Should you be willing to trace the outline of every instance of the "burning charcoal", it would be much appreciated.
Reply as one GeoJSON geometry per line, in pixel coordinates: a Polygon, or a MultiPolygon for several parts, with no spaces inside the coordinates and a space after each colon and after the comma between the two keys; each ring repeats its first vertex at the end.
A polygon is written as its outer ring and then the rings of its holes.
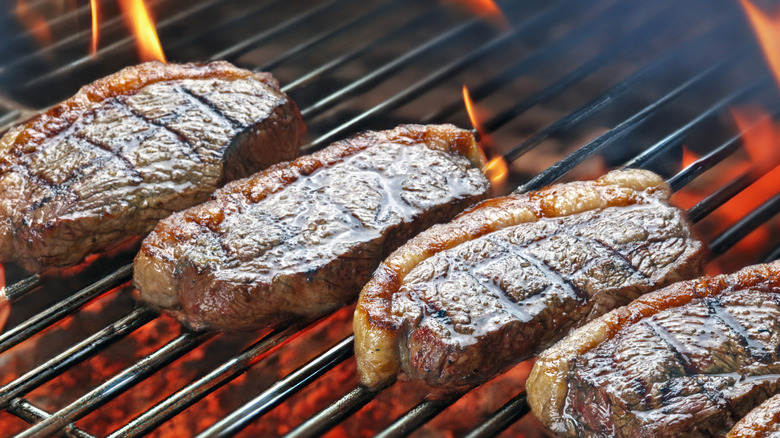
{"type": "Polygon", "coordinates": [[[77,264],[88,254],[102,251],[130,237],[148,233],[159,220],[174,212],[207,200],[213,191],[228,181],[245,176],[276,163],[296,157],[305,129],[296,105],[280,90],[277,82],[270,75],[237,68],[228,63],[169,65],[153,62],[124,69],[84,87],[76,95],[10,131],[0,141],[0,261],[17,261],[30,271],[39,271],[47,267],[77,264]]]}
{"type": "Polygon", "coordinates": [[[391,381],[400,370],[431,385],[452,390],[475,386],[534,354],[564,336],[570,329],[656,288],[700,274],[702,246],[692,235],[682,211],[668,205],[669,188],[659,176],[643,170],[614,171],[594,181],[562,184],[534,192],[484,201],[449,223],[430,228],[397,250],[379,267],[361,293],[354,321],[356,354],[361,382],[371,388],[391,381]]]}
{"type": "Polygon", "coordinates": [[[675,436],[698,437],[721,436],[742,417],[780,389],[780,261],[769,264],[747,267],[736,273],[678,283],[640,298],[628,305],[613,311],[573,332],[565,339],[540,355],[528,379],[528,400],[536,415],[551,431],[562,436],[675,436]]]}
{"type": "Polygon", "coordinates": [[[274,167],[243,180],[236,181],[217,191],[212,201],[173,215],[160,223],[145,241],[135,261],[135,282],[146,302],[175,312],[181,320],[195,328],[246,329],[320,317],[354,299],[382,258],[410,237],[433,224],[447,220],[487,195],[490,184],[481,171],[485,160],[471,132],[448,125],[433,126],[407,125],[388,131],[370,132],[336,143],[317,153],[274,167]]]}

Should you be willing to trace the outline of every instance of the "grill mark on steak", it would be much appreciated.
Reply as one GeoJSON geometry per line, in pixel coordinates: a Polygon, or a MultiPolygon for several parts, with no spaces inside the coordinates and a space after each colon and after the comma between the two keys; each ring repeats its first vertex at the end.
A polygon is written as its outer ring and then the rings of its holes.
{"type": "Polygon", "coordinates": [[[708,308],[712,312],[713,316],[722,322],[739,338],[740,342],[747,350],[752,358],[765,362],[771,360],[772,356],[771,352],[767,351],[764,346],[752,339],[748,334],[746,330],[723,306],[720,300],[716,298],[704,298],[703,301],[708,308]]]}
{"type": "Polygon", "coordinates": [[[634,170],[610,173],[598,181],[563,184],[534,193],[514,195],[484,202],[449,223],[426,231],[395,252],[377,271],[363,291],[355,313],[356,355],[362,383],[372,387],[384,384],[399,371],[447,390],[467,389],[492,377],[562,337],[570,328],[623,304],[642,293],[700,273],[701,244],[693,238],[681,211],[667,204],[668,190],[659,177],[649,172],[634,170]]]}
{"type": "Polygon", "coordinates": [[[157,220],[171,213],[207,199],[211,192],[226,182],[295,156],[305,130],[298,108],[280,91],[278,83],[269,75],[243,70],[220,61],[204,65],[147,63],[128,68],[86,86],[70,99],[10,130],[0,140],[0,261],[15,260],[31,271],[39,271],[51,266],[65,266],[77,263],[90,253],[102,251],[150,230],[157,220]]]}
{"type": "Polygon", "coordinates": [[[324,150],[233,183],[218,191],[210,202],[175,215],[161,223],[147,239],[135,261],[135,281],[145,299],[158,306],[178,310],[177,317],[193,327],[246,329],[316,318],[350,301],[385,255],[415,232],[451,217],[470,204],[485,197],[490,184],[480,170],[484,159],[471,133],[448,125],[433,126],[405,125],[390,131],[370,132],[334,144],[324,150]]]}
{"type": "Polygon", "coordinates": [[[212,113],[215,114],[224,119],[232,124],[234,128],[239,129],[245,127],[242,123],[235,119],[222,112],[215,104],[204,97],[194,93],[194,92],[184,86],[180,86],[179,89],[184,93],[194,98],[198,102],[200,103],[212,113]]]}
{"type": "Polygon", "coordinates": [[[578,330],[539,357],[528,382],[529,401],[538,418],[555,433],[568,436],[722,436],[740,417],[772,395],[780,391],[780,261],[765,265],[750,266],[734,274],[678,283],[643,297],[594,321],[578,330]],[[653,337],[667,342],[648,342],[643,332],[650,327],[654,329],[653,337]],[[634,383],[641,382],[641,391],[634,383]]]}

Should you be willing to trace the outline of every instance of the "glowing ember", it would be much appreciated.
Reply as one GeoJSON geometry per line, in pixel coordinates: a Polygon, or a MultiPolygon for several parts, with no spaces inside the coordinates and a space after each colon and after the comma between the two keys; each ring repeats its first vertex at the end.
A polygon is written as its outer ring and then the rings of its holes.
{"type": "Polygon", "coordinates": [[[753,28],[756,33],[764,54],[774,75],[779,85],[780,83],[780,10],[772,16],[766,14],[747,0],[740,0],[753,28]]]}
{"type": "Polygon", "coordinates": [[[682,156],[681,167],[686,168],[690,166],[696,162],[699,158],[697,154],[693,152],[684,145],[682,147],[682,156]]]}
{"type": "Polygon", "coordinates": [[[163,51],[154,25],[142,0],[119,0],[125,16],[136,35],[138,42],[139,56],[142,61],[158,60],[162,62],[167,62],[163,51]]]}
{"type": "Polygon", "coordinates": [[[90,0],[91,12],[91,20],[92,36],[90,50],[90,54],[95,55],[97,51],[98,41],[99,36],[98,31],[99,31],[98,26],[98,5],[97,0],[90,0]]]}
{"type": "Polygon", "coordinates": [[[51,30],[45,18],[37,11],[30,7],[27,1],[23,0],[17,0],[15,12],[20,22],[24,24],[35,38],[40,45],[47,45],[51,43],[52,39],[52,35],[51,30]]]}

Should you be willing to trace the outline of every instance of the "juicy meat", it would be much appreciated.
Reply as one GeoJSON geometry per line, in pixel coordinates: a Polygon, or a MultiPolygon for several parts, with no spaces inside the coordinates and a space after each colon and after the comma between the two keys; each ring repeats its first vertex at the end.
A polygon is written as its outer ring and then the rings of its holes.
{"type": "Polygon", "coordinates": [[[64,266],[79,263],[88,254],[102,251],[128,238],[149,232],[160,218],[206,200],[214,190],[230,180],[247,176],[272,164],[295,157],[305,131],[302,119],[295,104],[280,90],[277,82],[268,74],[251,72],[225,63],[169,65],[154,62],[126,68],[82,88],[75,96],[13,129],[0,140],[0,261],[14,261],[33,272],[52,266],[64,266]]]}
{"type": "Polygon", "coordinates": [[[750,410],[780,390],[780,261],[767,265],[752,266],[733,274],[678,283],[640,298],[628,305],[609,313],[574,332],[539,357],[528,381],[528,399],[537,417],[553,432],[567,436],[601,436],[634,437],[638,436],[703,437],[722,435],[750,410]]]}
{"type": "Polygon", "coordinates": [[[626,303],[641,294],[680,279],[694,277],[700,273],[701,244],[691,236],[690,229],[681,211],[668,205],[669,189],[658,176],[645,170],[615,171],[597,180],[556,185],[533,193],[513,195],[483,202],[444,225],[433,227],[397,250],[379,267],[360,295],[354,321],[358,367],[362,384],[375,387],[392,380],[400,370],[410,377],[423,379],[430,385],[452,390],[476,386],[562,337],[573,326],[626,303]]]}
{"type": "Polygon", "coordinates": [[[146,301],[177,313],[181,320],[196,328],[248,329],[319,317],[354,299],[382,258],[408,238],[435,223],[445,221],[488,194],[489,183],[480,170],[485,161],[471,133],[450,125],[432,126],[406,125],[390,131],[370,132],[334,144],[317,153],[273,167],[244,180],[235,181],[216,192],[212,201],[164,219],[144,242],[134,263],[136,283],[146,301]]]}
{"type": "Polygon", "coordinates": [[[757,407],[752,410],[733,427],[726,436],[726,438],[775,438],[780,436],[780,393],[770,398],[757,407]]]}

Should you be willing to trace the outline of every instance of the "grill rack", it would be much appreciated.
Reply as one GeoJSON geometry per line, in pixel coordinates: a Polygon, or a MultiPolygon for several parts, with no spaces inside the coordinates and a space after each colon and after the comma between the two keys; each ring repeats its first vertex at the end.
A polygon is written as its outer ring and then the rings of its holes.
{"type": "MultiPolygon", "coordinates": [[[[553,43],[537,47],[531,54],[476,88],[472,94],[478,101],[503,88],[510,81],[539,64],[569,51],[619,14],[635,12],[627,1],[611,0],[587,11],[581,2],[565,0],[542,6],[507,33],[495,33],[484,44],[434,71],[388,98],[348,119],[314,121],[318,137],[303,149],[306,153],[366,126],[374,118],[388,114],[414,100],[421,93],[463,72],[470,66],[504,49],[510,44],[550,26],[564,17],[584,15],[583,25],[553,43]]],[[[110,325],[0,389],[0,407],[35,425],[19,436],[40,436],[62,431],[69,436],[88,437],[92,435],[75,427],[73,423],[153,372],[211,339],[215,333],[185,331],[153,354],[51,415],[22,398],[27,392],[62,373],[157,317],[156,311],[140,306],[110,325]]],[[[715,77],[757,55],[753,42],[743,38],[744,43],[731,46],[720,62],[706,64],[646,106],[520,186],[517,191],[533,190],[559,180],[584,160],[615,145],[650,122],[665,106],[698,88],[712,86],[715,77]]],[[[188,385],[110,435],[114,437],[141,436],[259,362],[303,327],[296,326],[272,332],[205,376],[188,385]]],[[[616,99],[683,58],[695,55],[720,27],[714,24],[711,29],[680,42],[593,99],[503,153],[508,160],[515,160],[550,138],[566,132],[614,104],[616,99]]],[[[351,335],[283,379],[199,436],[230,436],[298,390],[352,355],[351,335]]],[[[487,121],[486,131],[495,132],[535,105],[554,98],[646,39],[646,32],[664,22],[680,21],[668,5],[649,7],[648,17],[635,33],[600,52],[548,86],[487,121]]],[[[485,27],[481,19],[466,18],[413,49],[302,109],[308,123],[350,100],[358,99],[416,61],[471,30],[485,27]]],[[[132,266],[126,265],[0,335],[0,352],[6,351],[130,279],[132,266]]],[[[649,167],[656,157],[680,147],[687,136],[721,113],[727,105],[741,102],[775,86],[764,73],[721,98],[678,129],[623,162],[630,167],[649,167]]],[[[284,90],[292,93],[334,71],[446,9],[438,4],[426,4],[421,14],[387,34],[363,44],[288,84],[284,90]]],[[[350,6],[350,1],[336,0],[317,4],[248,39],[217,52],[212,58],[235,60],[281,34],[332,8],[350,6]]],[[[316,436],[369,402],[377,393],[358,387],[294,431],[289,436],[316,436]]],[[[390,0],[292,47],[264,66],[278,67],[363,23],[407,2],[390,0]]],[[[776,196],[708,243],[714,256],[724,253],[747,233],[776,214],[780,205],[780,196],[776,196]]],[[[405,436],[459,399],[461,393],[442,399],[425,400],[385,429],[380,436],[405,436]]],[[[675,192],[738,150],[741,137],[735,134],[690,166],[668,179],[675,192]]],[[[689,210],[689,216],[696,223],[768,171],[754,168],[721,188],[689,210]]],[[[521,392],[468,435],[492,436],[529,410],[521,392]]],[[[81,57],[30,79],[18,88],[24,92],[99,63],[95,58],[81,57]]],[[[182,9],[157,24],[161,31],[219,4],[213,0],[182,9]]],[[[12,284],[4,292],[12,304],[39,286],[42,277],[35,275],[12,284]]],[[[36,54],[0,68],[0,78],[13,76],[14,71],[39,58],[36,54]]],[[[133,39],[127,36],[101,49],[107,55],[131,48],[133,39]]],[[[28,112],[27,105],[15,103],[9,112],[0,116],[0,122],[9,122],[28,112]]],[[[460,103],[445,105],[424,121],[444,120],[455,112],[460,103]]],[[[281,2],[277,0],[258,6],[247,15],[265,12],[281,2]]],[[[54,49],[89,37],[86,31],[58,44],[54,49]]],[[[231,19],[216,22],[206,33],[230,27],[231,19]]],[[[780,255],[777,248],[763,258],[768,261],[780,255]]],[[[502,4],[505,10],[519,9],[513,1],[502,4]]],[[[118,26],[118,18],[104,22],[104,27],[118,26]]],[[[175,4],[173,0],[158,0],[151,5],[175,4]]],[[[193,40],[184,37],[184,46],[193,40]]]]}

